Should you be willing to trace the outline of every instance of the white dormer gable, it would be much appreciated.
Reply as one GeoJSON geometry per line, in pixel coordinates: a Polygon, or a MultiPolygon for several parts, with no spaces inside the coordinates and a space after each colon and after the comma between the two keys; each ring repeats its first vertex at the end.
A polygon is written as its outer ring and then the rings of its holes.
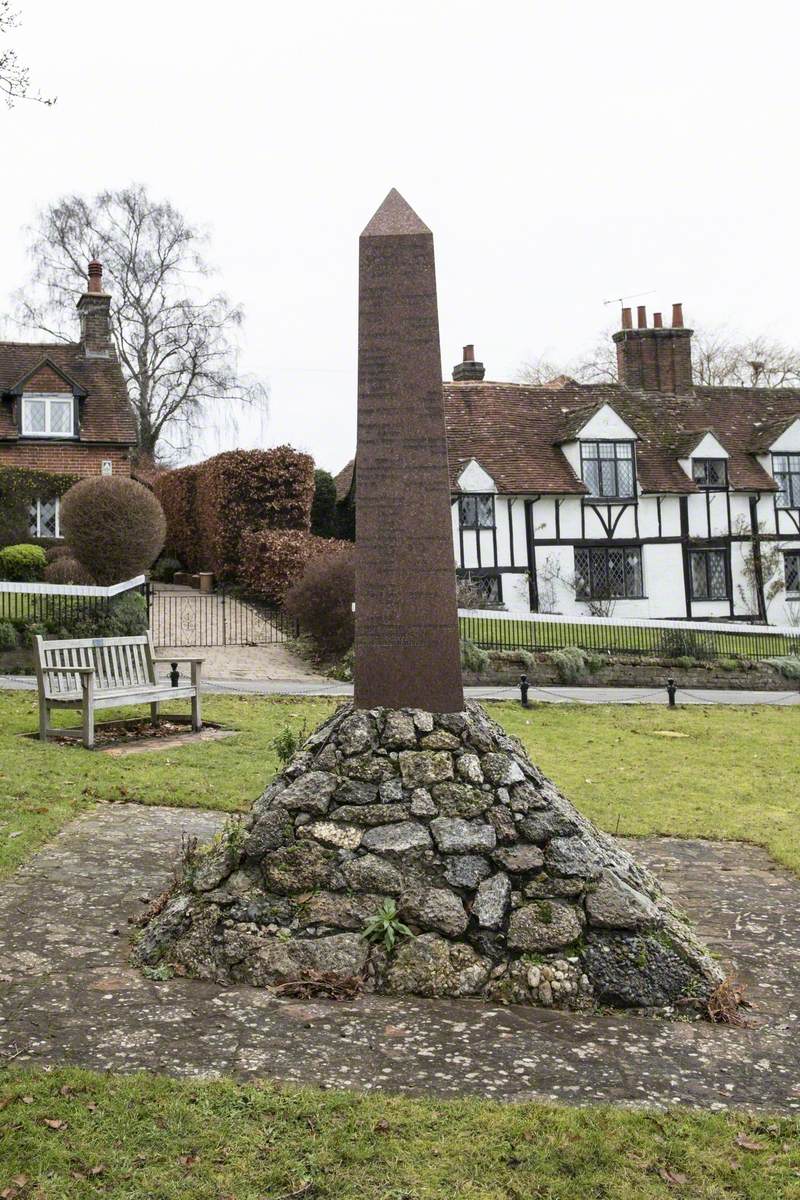
{"type": "Polygon", "coordinates": [[[770,447],[771,453],[800,453],[800,418],[798,418],[782,433],[770,447]]]}
{"type": "Polygon", "coordinates": [[[615,411],[609,404],[604,404],[577,433],[577,438],[582,441],[587,440],[637,440],[637,435],[615,411]]]}
{"type": "Polygon", "coordinates": [[[728,459],[729,455],[724,447],[712,433],[706,433],[691,452],[689,456],[692,459],[728,459]]]}
{"type": "Polygon", "coordinates": [[[497,493],[497,487],[493,479],[474,457],[463,469],[457,480],[460,491],[466,493],[497,493]]]}

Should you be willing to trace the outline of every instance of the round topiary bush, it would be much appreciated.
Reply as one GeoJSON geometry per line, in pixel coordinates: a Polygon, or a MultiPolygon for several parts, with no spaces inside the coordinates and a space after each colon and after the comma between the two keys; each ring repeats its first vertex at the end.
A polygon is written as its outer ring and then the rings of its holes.
{"type": "Polygon", "coordinates": [[[46,562],[45,551],[39,546],[28,544],[6,546],[0,552],[0,579],[12,582],[38,582],[42,580],[46,562]]]}
{"type": "Polygon", "coordinates": [[[164,513],[158,500],[147,488],[130,478],[122,476],[103,477],[98,476],[82,480],[67,491],[61,502],[61,526],[68,545],[78,561],[94,578],[98,584],[109,585],[130,578],[147,570],[163,549],[166,527],[164,513]]]}
{"type": "Polygon", "coordinates": [[[44,581],[56,584],[91,585],[97,582],[94,578],[78,560],[68,555],[61,555],[48,564],[44,572],[44,581]]]}

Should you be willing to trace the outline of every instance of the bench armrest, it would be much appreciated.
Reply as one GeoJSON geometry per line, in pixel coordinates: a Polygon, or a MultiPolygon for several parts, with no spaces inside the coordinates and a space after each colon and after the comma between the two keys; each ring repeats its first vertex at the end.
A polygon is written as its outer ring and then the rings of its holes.
{"type": "Polygon", "coordinates": [[[182,663],[201,663],[205,661],[204,657],[176,655],[153,657],[153,663],[171,663],[175,662],[182,663]]]}

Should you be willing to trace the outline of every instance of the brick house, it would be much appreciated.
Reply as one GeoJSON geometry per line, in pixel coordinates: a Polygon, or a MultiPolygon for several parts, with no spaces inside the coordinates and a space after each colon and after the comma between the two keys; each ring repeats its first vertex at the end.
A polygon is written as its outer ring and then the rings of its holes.
{"type": "Polygon", "coordinates": [[[36,491],[28,496],[30,513],[28,533],[32,540],[59,538],[59,489],[78,478],[98,474],[131,474],[131,453],[136,442],[136,427],[125,383],[114,349],[110,326],[110,295],[102,290],[102,266],[96,261],[89,264],[87,291],[77,300],[81,339],[73,343],[58,342],[38,343],[0,342],[0,478],[6,468],[15,468],[36,491]]]}
{"type": "MultiPolygon", "coordinates": [[[[487,381],[471,345],[443,387],[451,486],[454,554],[457,573],[475,579],[492,602],[511,611],[679,619],[747,619],[782,624],[800,619],[800,390],[697,386],[692,383],[691,330],[684,327],[681,306],[675,304],[671,328],[655,313],[652,328],[642,307],[634,329],[630,309],[622,309],[622,327],[615,335],[619,383],[587,386],[561,376],[542,386],[487,381]]],[[[352,463],[337,478],[340,499],[356,489],[352,463]]]]}

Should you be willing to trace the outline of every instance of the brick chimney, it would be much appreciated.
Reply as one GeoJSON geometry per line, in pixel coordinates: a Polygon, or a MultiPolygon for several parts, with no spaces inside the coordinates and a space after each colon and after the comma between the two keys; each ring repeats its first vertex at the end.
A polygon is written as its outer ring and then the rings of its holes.
{"type": "Polygon", "coordinates": [[[485,373],[484,363],[475,361],[474,345],[465,345],[463,349],[463,357],[462,362],[454,366],[452,374],[453,380],[458,382],[465,381],[483,381],[485,373]]]}
{"type": "Polygon", "coordinates": [[[94,260],[88,264],[88,279],[86,292],[78,299],[77,306],[80,319],[81,335],[80,339],[87,357],[94,358],[100,357],[107,358],[115,356],[110,328],[110,295],[102,290],[102,264],[98,261],[94,260]]]}
{"type": "Polygon", "coordinates": [[[642,305],[637,308],[637,329],[632,328],[631,309],[622,309],[622,328],[612,336],[616,344],[619,382],[628,388],[647,391],[680,392],[688,390],[692,385],[691,341],[693,331],[683,327],[682,305],[678,302],[672,306],[672,328],[663,327],[662,313],[654,313],[653,328],[647,326],[646,308],[642,305]]]}

